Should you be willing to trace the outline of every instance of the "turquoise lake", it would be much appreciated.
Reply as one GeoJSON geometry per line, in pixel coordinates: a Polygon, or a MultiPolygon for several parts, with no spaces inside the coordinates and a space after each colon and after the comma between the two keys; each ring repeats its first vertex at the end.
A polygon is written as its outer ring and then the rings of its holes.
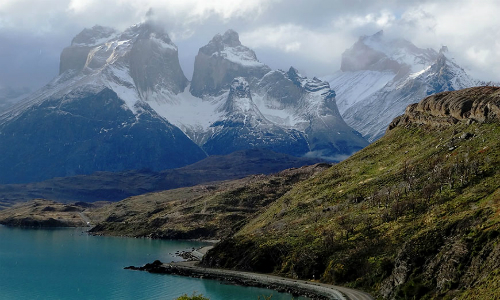
{"type": "Polygon", "coordinates": [[[255,300],[263,296],[272,294],[272,300],[292,299],[291,295],[266,289],[243,287],[223,284],[217,281],[199,279],[168,275],[161,275],[122,269],[126,266],[133,265],[138,266],[158,259],[164,262],[177,261],[181,259],[173,254],[179,250],[187,250],[205,245],[201,242],[185,241],[171,241],[110,237],[96,237],[87,235],[83,229],[22,229],[0,226],[0,299],[174,299],[183,294],[201,293],[212,300],[247,299],[255,300]]]}

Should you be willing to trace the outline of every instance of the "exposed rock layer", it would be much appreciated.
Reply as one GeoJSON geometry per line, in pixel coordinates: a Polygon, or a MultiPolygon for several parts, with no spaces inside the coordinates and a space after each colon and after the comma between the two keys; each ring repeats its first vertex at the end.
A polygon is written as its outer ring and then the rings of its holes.
{"type": "Polygon", "coordinates": [[[422,124],[434,126],[449,125],[455,124],[459,122],[477,122],[481,123],[490,122],[496,122],[500,121],[500,87],[482,86],[450,92],[444,92],[433,95],[426,98],[419,103],[412,104],[407,107],[404,114],[394,119],[387,129],[390,130],[398,126],[405,126],[409,124],[422,124]]]}

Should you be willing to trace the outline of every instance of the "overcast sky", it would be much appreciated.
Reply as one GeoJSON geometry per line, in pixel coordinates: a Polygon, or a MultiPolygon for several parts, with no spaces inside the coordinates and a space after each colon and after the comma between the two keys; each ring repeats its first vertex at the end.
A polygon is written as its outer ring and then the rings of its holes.
{"type": "Polygon", "coordinates": [[[361,35],[371,35],[382,29],[386,35],[405,38],[419,47],[439,49],[446,44],[457,63],[478,79],[500,81],[500,1],[496,0],[273,0],[46,0],[0,0],[0,86],[21,86],[40,87],[58,74],[60,51],[70,44],[72,38],[82,30],[97,24],[122,30],[134,24],[145,20],[147,15],[163,24],[178,47],[181,64],[187,77],[191,78],[195,54],[217,33],[222,33],[230,28],[239,32],[241,42],[255,51],[259,59],[274,69],[287,69],[292,65],[308,76],[321,76],[331,74],[339,70],[342,51],[350,47],[361,35]]]}

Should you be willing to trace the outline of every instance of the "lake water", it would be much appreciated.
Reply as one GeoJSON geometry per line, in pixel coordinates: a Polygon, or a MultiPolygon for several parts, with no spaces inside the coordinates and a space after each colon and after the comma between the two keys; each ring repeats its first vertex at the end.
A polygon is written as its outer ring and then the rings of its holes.
{"type": "Polygon", "coordinates": [[[260,296],[273,294],[272,300],[292,299],[291,295],[265,289],[244,287],[222,284],[218,281],[197,279],[170,275],[162,275],[122,269],[130,265],[138,266],[158,259],[164,262],[177,261],[181,259],[173,254],[179,250],[187,250],[204,245],[200,242],[184,241],[166,241],[111,237],[96,237],[87,235],[82,229],[22,229],[0,226],[0,299],[162,299],[171,300],[183,294],[201,293],[212,300],[249,299],[256,300],[260,296]]]}

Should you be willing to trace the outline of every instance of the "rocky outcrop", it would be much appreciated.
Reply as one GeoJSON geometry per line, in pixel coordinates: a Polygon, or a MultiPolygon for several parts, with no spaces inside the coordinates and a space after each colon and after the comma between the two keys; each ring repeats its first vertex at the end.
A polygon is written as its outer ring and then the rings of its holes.
{"type": "Polygon", "coordinates": [[[228,90],[233,79],[237,77],[243,77],[252,82],[260,78],[271,70],[268,66],[258,61],[254,51],[241,44],[238,33],[232,30],[228,30],[222,35],[218,34],[204,47],[200,48],[195,60],[193,75],[190,91],[194,96],[201,97],[205,95],[218,95],[228,90]]]}
{"type": "Polygon", "coordinates": [[[448,92],[444,92],[430,96],[424,99],[419,103],[412,104],[406,108],[405,113],[401,116],[395,118],[389,126],[388,131],[396,127],[412,124],[436,126],[443,126],[455,124],[462,122],[477,122],[481,123],[488,122],[496,122],[500,121],[500,88],[491,86],[483,86],[448,92]]]}

